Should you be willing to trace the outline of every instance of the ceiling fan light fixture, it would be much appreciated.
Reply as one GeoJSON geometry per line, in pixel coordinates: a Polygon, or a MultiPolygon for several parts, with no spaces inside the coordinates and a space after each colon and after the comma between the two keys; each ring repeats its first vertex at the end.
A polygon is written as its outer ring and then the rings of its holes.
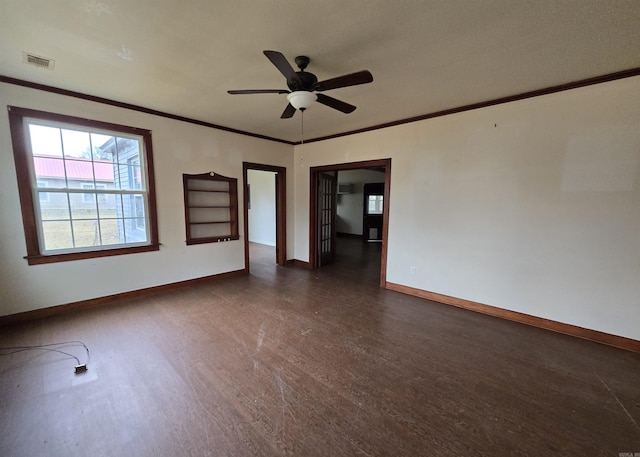
{"type": "Polygon", "coordinates": [[[294,91],[287,95],[287,98],[290,104],[295,108],[299,110],[305,110],[315,102],[317,98],[316,94],[308,91],[294,91]]]}

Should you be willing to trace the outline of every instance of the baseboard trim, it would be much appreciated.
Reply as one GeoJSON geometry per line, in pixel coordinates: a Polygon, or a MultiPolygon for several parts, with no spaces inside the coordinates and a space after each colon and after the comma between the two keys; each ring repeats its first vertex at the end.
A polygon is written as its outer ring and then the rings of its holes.
{"type": "Polygon", "coordinates": [[[568,335],[595,342],[631,351],[640,353],[640,341],[628,338],[547,319],[471,301],[388,282],[385,287],[390,290],[469,310],[520,323],[568,335]]]}
{"type": "Polygon", "coordinates": [[[312,267],[310,263],[306,261],[302,261],[297,259],[291,259],[287,260],[287,266],[292,266],[299,267],[307,269],[312,269],[312,267]]]}
{"type": "Polygon", "coordinates": [[[215,281],[237,276],[245,275],[248,272],[244,269],[233,271],[187,280],[141,289],[70,303],[29,311],[8,315],[0,316],[0,327],[34,320],[79,310],[86,309],[122,300],[135,298],[156,293],[185,287],[200,283],[215,281]]]}

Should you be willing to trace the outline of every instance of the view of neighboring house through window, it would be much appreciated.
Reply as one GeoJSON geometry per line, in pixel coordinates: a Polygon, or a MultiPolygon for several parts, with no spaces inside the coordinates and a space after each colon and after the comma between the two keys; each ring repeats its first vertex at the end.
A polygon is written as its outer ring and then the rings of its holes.
{"type": "MultiPolygon", "coordinates": [[[[83,189],[106,189],[108,184],[100,184],[96,183],[95,185],[92,183],[81,183],[83,189]]],[[[93,202],[93,194],[85,193],[83,196],[83,202],[93,202]]],[[[103,202],[107,202],[108,198],[106,194],[101,193],[97,195],[99,201],[103,202]]]]}
{"type": "MultiPolygon", "coordinates": [[[[94,122],[89,125],[76,125],[64,116],[53,116],[64,121],[22,115],[20,125],[16,121],[12,126],[12,135],[23,134],[26,151],[13,151],[17,154],[25,153],[27,160],[16,160],[18,175],[27,173],[37,231],[37,252],[30,252],[31,256],[43,256],[77,252],[97,251],[135,246],[157,245],[157,237],[148,222],[150,218],[150,190],[145,161],[150,159],[146,152],[145,136],[130,133],[131,128],[122,128],[128,131],[118,131],[116,126],[94,122]],[[26,169],[20,170],[20,163],[25,163],[26,169]],[[14,132],[19,126],[23,132],[14,132]]],[[[12,108],[20,114],[24,110],[12,108]]],[[[30,251],[34,251],[34,246],[28,246],[30,251]]]]}

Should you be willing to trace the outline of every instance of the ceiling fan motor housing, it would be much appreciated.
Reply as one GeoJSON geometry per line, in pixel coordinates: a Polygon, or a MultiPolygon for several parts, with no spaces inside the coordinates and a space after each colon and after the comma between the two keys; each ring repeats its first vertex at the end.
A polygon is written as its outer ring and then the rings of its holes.
{"type": "Polygon", "coordinates": [[[303,71],[299,71],[295,73],[297,74],[299,80],[291,79],[287,79],[287,85],[291,91],[298,91],[303,90],[308,91],[312,91],[314,86],[318,81],[317,77],[313,74],[308,72],[303,71]]]}

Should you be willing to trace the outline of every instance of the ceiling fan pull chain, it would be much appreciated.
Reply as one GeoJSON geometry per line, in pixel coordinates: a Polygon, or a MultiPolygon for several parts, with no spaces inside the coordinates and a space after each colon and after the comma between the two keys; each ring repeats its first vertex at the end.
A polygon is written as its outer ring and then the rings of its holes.
{"type": "Polygon", "coordinates": [[[301,162],[301,167],[304,167],[304,111],[306,110],[300,110],[301,112],[301,158],[300,156],[301,162]]]}

